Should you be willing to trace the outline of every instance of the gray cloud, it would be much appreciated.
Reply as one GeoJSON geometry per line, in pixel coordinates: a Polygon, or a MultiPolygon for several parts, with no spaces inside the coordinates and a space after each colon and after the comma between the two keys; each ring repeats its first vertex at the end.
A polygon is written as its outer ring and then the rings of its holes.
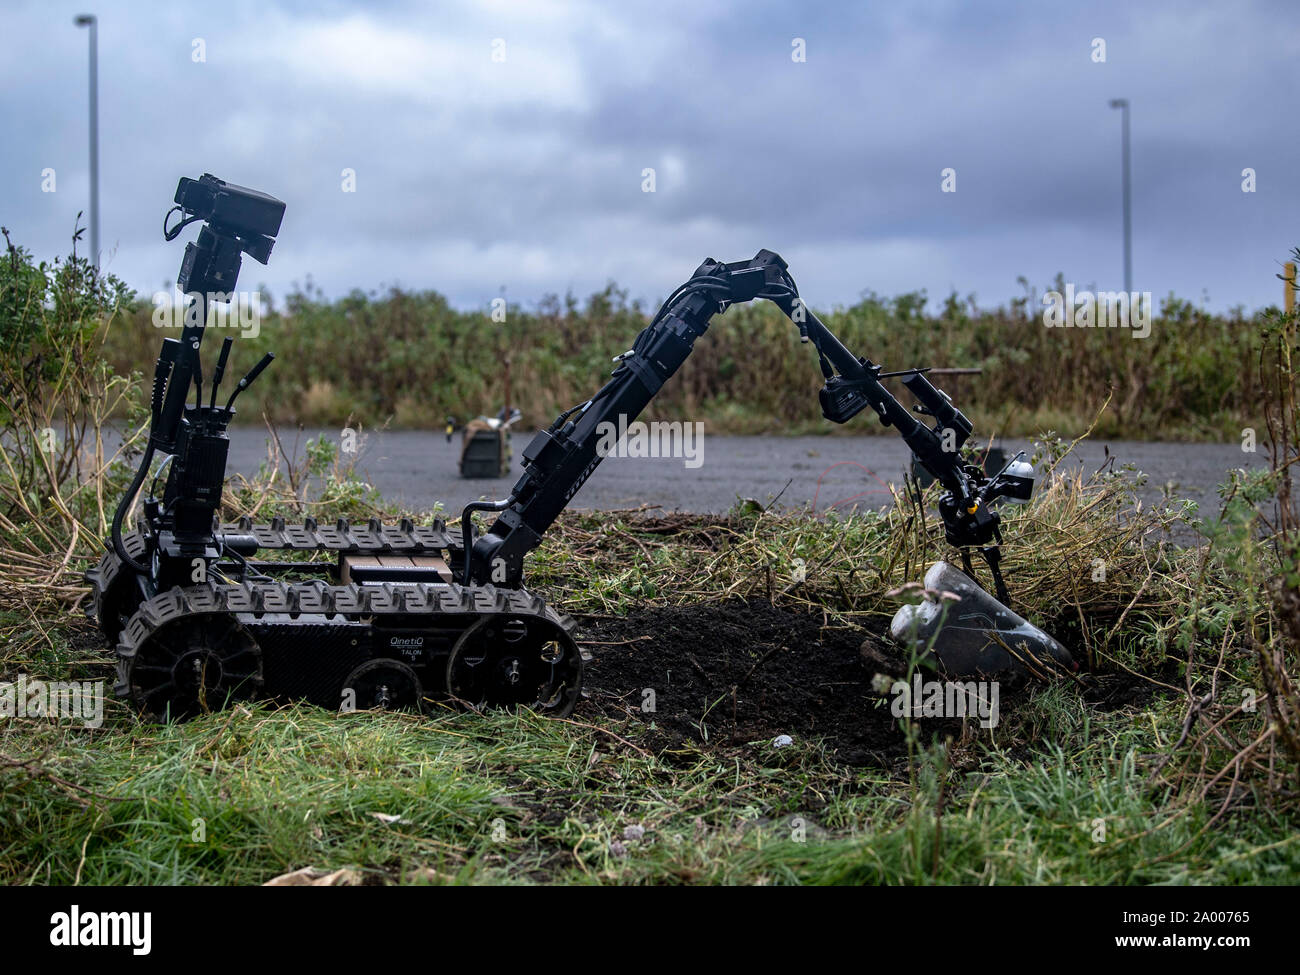
{"type": "MultiPolygon", "coordinates": [[[[668,292],[706,255],[735,260],[766,246],[782,252],[814,305],[848,304],[867,288],[886,294],[924,287],[935,298],[954,288],[994,303],[1017,293],[1016,275],[1044,284],[1059,270],[1077,282],[1120,287],[1119,118],[1106,103],[1120,94],[1133,101],[1136,288],[1252,307],[1278,301],[1277,264],[1298,241],[1294,139],[1284,106],[1297,104],[1293,66],[1300,44],[1286,4],[1094,3],[1084,10],[1035,3],[939,4],[883,10],[877,5],[488,3],[451,8],[414,3],[313,5],[240,2],[233,5],[141,4],[101,10],[102,231],[111,269],[145,292],[174,277],[181,248],[162,244],[159,221],[178,177],[206,171],[281,195],[290,209],[270,268],[247,264],[243,284],[265,283],[278,295],[310,273],[329,295],[391,283],[440,290],[459,306],[479,306],[500,291],[527,304],[549,291],[592,291],[612,278],[649,300],[668,292]],[[939,192],[944,167],[957,169],[958,193],[939,192]],[[1239,191],[1244,167],[1258,171],[1258,193],[1239,191]],[[1107,40],[1107,63],[1089,60],[1091,38],[1107,40]],[[643,168],[657,169],[658,192],[641,193],[643,168]],[[808,62],[791,62],[792,38],[807,40],[808,62]],[[357,171],[357,193],[340,192],[343,168],[357,171]],[[506,63],[491,61],[493,38],[506,40],[506,63]],[[194,38],[205,42],[207,62],[191,61],[194,38]]],[[[65,250],[76,210],[85,208],[85,34],[71,25],[80,6],[57,2],[10,5],[0,17],[0,116],[9,135],[0,147],[0,219],[18,240],[44,256],[65,250]],[[57,170],[58,192],[41,193],[40,171],[57,170]]]]}

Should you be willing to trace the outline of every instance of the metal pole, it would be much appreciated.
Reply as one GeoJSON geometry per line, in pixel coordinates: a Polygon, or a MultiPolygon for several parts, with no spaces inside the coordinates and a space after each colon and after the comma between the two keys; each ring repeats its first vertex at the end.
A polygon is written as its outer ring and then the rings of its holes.
{"type": "Polygon", "coordinates": [[[98,138],[97,57],[97,19],[94,15],[82,14],[75,19],[77,26],[89,26],[89,146],[90,180],[90,258],[97,269],[100,261],[99,215],[98,138]]]}
{"type": "Polygon", "coordinates": [[[1124,287],[1126,292],[1132,293],[1131,232],[1131,183],[1129,103],[1127,99],[1115,99],[1110,102],[1111,108],[1120,108],[1122,112],[1122,180],[1124,287]]]}

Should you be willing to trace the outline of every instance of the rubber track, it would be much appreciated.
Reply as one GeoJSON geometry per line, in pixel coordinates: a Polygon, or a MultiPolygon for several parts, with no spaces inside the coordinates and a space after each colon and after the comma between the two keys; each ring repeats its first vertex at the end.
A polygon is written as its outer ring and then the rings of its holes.
{"type": "MultiPolygon", "coordinates": [[[[103,595],[111,588],[125,566],[111,545],[101,558],[98,564],[85,572],[83,579],[91,585],[92,599],[86,609],[86,615],[94,620],[100,620],[103,595]]],[[[138,529],[123,536],[123,544],[130,556],[137,560],[146,556],[147,548],[145,537],[138,529]]]]}
{"type": "Polygon", "coordinates": [[[267,614],[320,614],[360,622],[370,617],[410,615],[478,616],[500,614],[537,617],[546,620],[576,640],[574,620],[553,610],[541,597],[520,589],[500,589],[490,584],[466,587],[451,583],[387,583],[331,586],[320,579],[306,582],[248,581],[237,584],[208,583],[184,588],[177,587],[144,601],[123,629],[117,649],[117,696],[129,697],[128,666],[145,640],[162,626],[188,615],[267,614]]]}

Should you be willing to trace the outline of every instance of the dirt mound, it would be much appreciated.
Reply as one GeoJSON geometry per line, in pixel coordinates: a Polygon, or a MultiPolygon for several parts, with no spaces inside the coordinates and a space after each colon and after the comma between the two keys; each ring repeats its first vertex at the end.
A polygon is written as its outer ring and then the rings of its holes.
{"type": "MultiPolygon", "coordinates": [[[[624,618],[581,619],[585,647],[593,656],[584,679],[592,698],[582,706],[614,716],[631,714],[635,720],[654,721],[650,745],[669,751],[685,742],[723,744],[769,741],[783,733],[798,739],[823,737],[839,761],[857,765],[883,765],[907,752],[897,723],[869,685],[876,668],[866,664],[859,650],[866,639],[883,656],[897,656],[877,632],[825,626],[822,616],[772,606],[763,601],[732,601],[634,611],[624,618]],[[644,714],[639,710],[648,690],[653,692],[655,711],[644,714]]],[[[957,734],[961,722],[951,722],[957,734]]]]}

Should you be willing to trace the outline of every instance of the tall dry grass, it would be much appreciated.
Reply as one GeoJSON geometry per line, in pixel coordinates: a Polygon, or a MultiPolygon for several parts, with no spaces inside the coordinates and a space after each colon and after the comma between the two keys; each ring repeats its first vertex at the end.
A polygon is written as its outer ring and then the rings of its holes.
{"type": "MultiPolygon", "coordinates": [[[[998,309],[980,309],[951,295],[935,309],[918,293],[889,299],[870,294],[851,307],[825,310],[825,320],[851,349],[893,369],[919,365],[981,368],[983,375],[942,381],[983,432],[1031,436],[1048,429],[1072,437],[1091,424],[1097,405],[1109,399],[1111,406],[1098,423],[1097,434],[1136,439],[1237,439],[1243,427],[1262,423],[1254,366],[1260,347],[1261,315],[1212,315],[1172,296],[1164,300],[1147,339],[1123,329],[1048,329],[1042,324],[1038,292],[1026,286],[1026,296],[998,309]]],[[[493,322],[486,311],[458,311],[435,291],[355,292],[332,302],[318,293],[292,293],[260,323],[260,335],[241,339],[235,348],[242,362],[275,350],[273,417],[279,421],[335,426],[350,416],[371,426],[395,418],[400,425],[435,428],[447,414],[496,413],[504,396],[503,358],[511,359],[513,394],[526,426],[540,426],[602,385],[614,357],[628,348],[650,312],[613,285],[583,301],[549,296],[530,308],[510,305],[504,322],[493,322]]],[[[820,376],[812,351],[774,307],[762,303],[735,307],[719,317],[648,411],[648,417],[702,420],[717,432],[825,432],[816,399],[820,376]]],[[[139,301],[109,340],[106,355],[119,372],[140,366],[140,354],[159,340],[151,303],[139,301]]],[[[852,430],[871,430],[871,424],[860,420],[852,430]]]]}
{"type": "Polygon", "coordinates": [[[123,282],[100,274],[90,262],[76,254],[77,235],[68,259],[41,263],[11,241],[5,230],[5,251],[0,257],[0,561],[0,610],[17,606],[35,614],[51,598],[74,598],[81,592],[80,561],[100,546],[126,474],[125,455],[133,440],[107,451],[103,432],[111,415],[133,422],[140,416],[137,376],[129,370],[119,374],[104,356],[104,339],[131,299],[123,282]]]}

